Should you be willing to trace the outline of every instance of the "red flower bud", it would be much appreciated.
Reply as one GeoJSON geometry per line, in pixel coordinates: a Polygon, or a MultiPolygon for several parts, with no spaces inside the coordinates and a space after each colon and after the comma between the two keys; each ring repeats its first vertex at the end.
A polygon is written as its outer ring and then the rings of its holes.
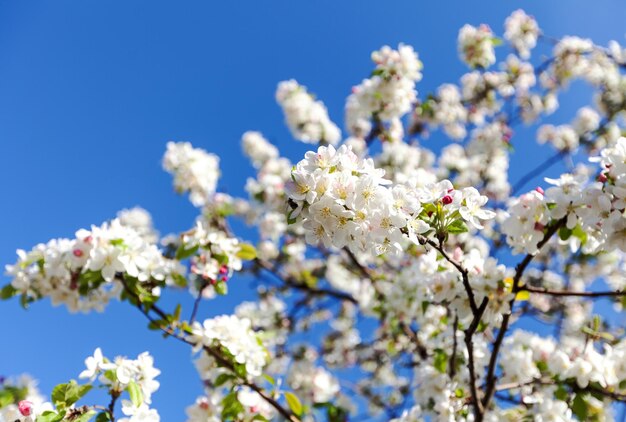
{"type": "Polygon", "coordinates": [[[18,408],[22,416],[29,416],[32,414],[33,408],[33,403],[29,401],[25,400],[23,400],[18,403],[18,408]]]}
{"type": "Polygon", "coordinates": [[[453,198],[449,195],[445,195],[442,199],[442,203],[445,205],[447,205],[453,202],[453,198]]]}

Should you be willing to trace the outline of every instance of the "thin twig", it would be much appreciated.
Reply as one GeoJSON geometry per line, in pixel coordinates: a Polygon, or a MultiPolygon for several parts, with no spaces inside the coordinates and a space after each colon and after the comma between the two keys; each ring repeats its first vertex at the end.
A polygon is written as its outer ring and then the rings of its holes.
{"type": "Polygon", "coordinates": [[[591,298],[599,297],[626,296],[626,291],[600,291],[594,292],[562,290],[553,290],[542,288],[538,288],[527,286],[521,286],[517,291],[527,291],[533,293],[555,296],[564,296],[587,297],[593,297],[591,298]]]}
{"type": "Polygon", "coordinates": [[[566,150],[562,150],[547,159],[531,170],[519,179],[512,187],[510,195],[514,196],[531,180],[536,177],[544,171],[560,161],[565,156],[570,152],[566,150]]]}
{"type": "Polygon", "coordinates": [[[517,291],[519,291],[519,283],[524,272],[538,252],[565,223],[567,216],[556,222],[548,228],[542,240],[537,245],[537,252],[534,254],[527,254],[521,262],[516,267],[516,271],[513,280],[512,289],[513,297],[509,303],[509,312],[503,315],[503,319],[496,338],[493,345],[486,378],[485,395],[483,399],[483,404],[484,408],[488,408],[490,402],[495,391],[496,381],[495,371],[498,354],[508,328],[514,305],[517,291]]]}
{"type": "MultiPolygon", "coordinates": [[[[242,377],[237,374],[231,362],[224,358],[219,352],[208,346],[203,346],[203,350],[212,356],[221,365],[228,369],[240,378],[241,384],[247,386],[256,392],[280,414],[286,419],[291,422],[301,422],[300,419],[293,414],[274,399],[266,394],[262,388],[242,377]]],[[[150,315],[149,311],[153,311],[163,319],[167,321],[167,314],[156,305],[152,303],[148,311],[142,305],[141,299],[129,286],[124,277],[120,274],[117,278],[122,284],[126,292],[136,300],[136,307],[149,321],[154,322],[154,318],[150,315]]],[[[177,333],[169,325],[165,326],[159,323],[159,328],[165,333],[193,347],[198,347],[196,343],[177,333]]]]}

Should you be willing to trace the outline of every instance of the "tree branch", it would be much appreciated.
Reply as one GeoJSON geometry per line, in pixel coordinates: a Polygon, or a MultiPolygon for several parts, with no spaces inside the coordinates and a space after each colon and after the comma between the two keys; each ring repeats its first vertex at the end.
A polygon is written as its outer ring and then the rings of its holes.
{"type": "Polygon", "coordinates": [[[555,296],[561,296],[588,297],[592,298],[601,297],[626,296],[626,291],[603,291],[591,292],[583,291],[557,290],[553,290],[542,288],[537,288],[529,286],[521,286],[517,291],[527,291],[532,293],[555,296]]]}
{"type": "MultiPolygon", "coordinates": [[[[215,358],[218,363],[228,369],[240,379],[242,385],[249,387],[256,392],[280,414],[286,419],[291,422],[301,422],[300,419],[293,414],[274,399],[266,394],[261,387],[237,374],[231,362],[224,358],[219,352],[208,346],[203,346],[203,350],[215,358]]],[[[125,291],[137,301],[136,307],[150,322],[156,322],[149,312],[153,311],[163,319],[167,319],[167,314],[156,305],[152,303],[148,311],[142,307],[141,298],[130,288],[123,275],[117,277],[123,285],[125,291]]],[[[198,347],[196,343],[190,340],[185,336],[178,334],[170,325],[164,326],[159,324],[160,329],[165,333],[193,347],[198,347]]]]}
{"type": "Polygon", "coordinates": [[[534,254],[527,254],[521,262],[516,267],[516,271],[513,279],[512,292],[514,295],[509,304],[509,312],[503,316],[502,322],[495,341],[494,340],[486,378],[485,395],[483,399],[483,405],[487,409],[495,391],[496,375],[495,377],[496,364],[500,348],[509,325],[515,301],[515,296],[519,289],[519,283],[524,272],[528,266],[541,249],[561,227],[566,223],[567,216],[554,223],[547,230],[542,240],[537,245],[538,251],[534,254]]]}

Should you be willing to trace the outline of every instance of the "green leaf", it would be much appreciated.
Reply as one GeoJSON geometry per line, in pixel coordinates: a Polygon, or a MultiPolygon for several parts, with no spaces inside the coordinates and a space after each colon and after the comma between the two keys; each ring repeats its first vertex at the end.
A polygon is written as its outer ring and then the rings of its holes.
{"type": "Polygon", "coordinates": [[[262,374],[263,378],[272,385],[275,385],[276,382],[275,382],[274,378],[267,374],[262,374]]]}
{"type": "Polygon", "coordinates": [[[214,288],[217,294],[221,295],[225,295],[229,292],[228,291],[227,283],[223,281],[218,281],[214,286],[214,288]]]}
{"type": "Polygon", "coordinates": [[[540,370],[538,371],[544,372],[548,371],[548,366],[546,362],[544,361],[538,361],[534,364],[536,364],[536,367],[540,370]]]}
{"type": "Polygon", "coordinates": [[[493,46],[495,47],[499,46],[503,44],[503,42],[500,38],[496,37],[492,37],[491,40],[493,46]]]}
{"type": "Polygon", "coordinates": [[[434,359],[433,362],[433,366],[441,373],[446,373],[448,362],[448,357],[446,353],[441,349],[435,349],[434,359]]]}
{"type": "Polygon", "coordinates": [[[456,234],[468,232],[468,229],[464,221],[460,219],[453,221],[452,223],[447,226],[447,232],[451,234],[456,234]]]}
{"type": "Polygon", "coordinates": [[[241,259],[244,260],[252,260],[256,258],[257,257],[257,253],[255,247],[252,245],[247,243],[239,244],[240,248],[236,255],[241,259]]]}
{"type": "Polygon", "coordinates": [[[179,321],[181,316],[182,308],[181,304],[179,302],[176,307],[174,312],[171,318],[173,322],[174,321],[179,321]]]}
{"type": "Polygon", "coordinates": [[[10,392],[6,390],[2,390],[1,392],[0,390],[0,408],[2,408],[14,403],[15,403],[14,397],[13,396],[10,392]]]}
{"type": "Polygon", "coordinates": [[[588,236],[585,230],[583,230],[579,223],[572,231],[572,235],[579,239],[580,240],[582,245],[584,245],[587,241],[588,236]]]}
{"type": "Polygon", "coordinates": [[[84,413],[79,416],[72,419],[72,422],[88,422],[97,412],[94,410],[88,410],[88,411],[84,413]]]}
{"type": "Polygon", "coordinates": [[[140,388],[139,387],[135,382],[136,381],[131,380],[128,385],[126,389],[128,391],[131,401],[135,407],[140,407],[143,402],[143,395],[140,388]]]}
{"type": "Polygon", "coordinates": [[[568,396],[569,394],[567,390],[562,386],[564,385],[559,385],[557,389],[554,393],[554,397],[559,400],[563,401],[567,401],[568,396]]]}
{"type": "Polygon", "coordinates": [[[124,246],[124,239],[120,238],[116,239],[112,239],[108,242],[112,245],[117,246],[124,246]]]}
{"type": "Polygon", "coordinates": [[[20,387],[10,386],[6,385],[0,392],[0,408],[16,403],[27,398],[28,394],[28,387],[20,387]]]}
{"type": "Polygon", "coordinates": [[[290,392],[285,392],[285,397],[288,405],[291,410],[296,416],[300,416],[302,414],[303,408],[302,404],[299,399],[296,395],[290,392]]]}
{"type": "Polygon", "coordinates": [[[40,415],[36,418],[36,422],[58,422],[64,419],[65,412],[57,413],[53,411],[47,410],[49,411],[45,411],[40,415]]]}
{"type": "Polygon", "coordinates": [[[236,420],[239,416],[244,410],[243,406],[238,400],[237,393],[233,391],[227,395],[222,399],[222,420],[236,420]]]}
{"type": "Polygon", "coordinates": [[[199,249],[199,245],[194,246],[190,248],[186,248],[185,245],[181,245],[176,252],[175,256],[177,260],[183,260],[190,257],[195,254],[198,250],[199,249]]]}
{"type": "Polygon", "coordinates": [[[69,383],[56,385],[52,392],[51,398],[57,409],[65,409],[75,403],[88,392],[92,389],[92,385],[79,385],[72,379],[69,383]]]}
{"type": "Polygon", "coordinates": [[[16,295],[17,294],[17,290],[10,284],[8,284],[3,287],[0,291],[0,298],[3,300],[9,299],[16,295]]]}
{"type": "Polygon", "coordinates": [[[111,420],[110,414],[107,412],[102,412],[98,414],[95,420],[95,422],[110,422],[111,420]]]}
{"type": "Polygon", "coordinates": [[[579,393],[575,395],[571,408],[574,414],[577,416],[580,421],[586,421],[588,414],[588,406],[586,401],[582,394],[579,393]]]}
{"type": "Polygon", "coordinates": [[[187,280],[183,275],[176,273],[175,273],[171,275],[175,285],[179,287],[186,287],[187,285],[187,280]]]}
{"type": "Polygon", "coordinates": [[[572,230],[568,229],[566,226],[562,226],[559,230],[559,238],[564,241],[569,239],[569,238],[572,234],[572,230]]]}
{"type": "Polygon", "coordinates": [[[217,387],[221,387],[223,385],[227,382],[235,378],[232,374],[228,373],[221,373],[216,379],[213,383],[213,386],[217,387]]]}

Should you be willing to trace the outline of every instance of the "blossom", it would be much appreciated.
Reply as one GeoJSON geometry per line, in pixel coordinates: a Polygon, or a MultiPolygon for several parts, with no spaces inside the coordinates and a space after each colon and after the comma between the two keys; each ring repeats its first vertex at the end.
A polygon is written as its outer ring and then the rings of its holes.
{"type": "Polygon", "coordinates": [[[375,114],[382,121],[391,121],[402,116],[408,112],[416,98],[415,84],[422,78],[421,72],[422,66],[417,55],[411,46],[400,44],[396,50],[388,46],[384,46],[379,50],[372,53],[372,59],[376,65],[372,77],[363,81],[352,89],[352,93],[346,101],[345,113],[348,130],[355,136],[363,138],[369,134],[372,127],[371,120],[375,114]]]}
{"type": "Polygon", "coordinates": [[[111,363],[105,361],[100,348],[96,348],[93,356],[88,357],[85,362],[86,369],[80,373],[79,378],[88,378],[93,381],[100,372],[109,370],[115,368],[115,365],[111,363]]]}
{"type": "Polygon", "coordinates": [[[313,95],[308,92],[306,87],[299,84],[294,80],[289,80],[279,83],[276,93],[276,99],[282,107],[285,116],[286,122],[294,137],[304,142],[313,144],[322,142],[334,145],[338,143],[341,137],[340,129],[329,119],[326,108],[321,101],[315,101],[313,95]]]}
{"type": "Polygon", "coordinates": [[[174,176],[174,184],[176,191],[180,193],[189,192],[192,204],[196,206],[202,206],[208,203],[215,190],[220,175],[219,166],[219,159],[216,155],[210,154],[201,149],[195,148],[188,142],[169,142],[167,145],[167,150],[163,158],[163,168],[174,176]]]}
{"type": "Polygon", "coordinates": [[[504,36],[512,45],[518,53],[523,59],[528,59],[530,56],[530,50],[535,47],[539,33],[539,28],[534,18],[528,15],[522,10],[518,9],[511,14],[505,21],[505,32],[504,36]]]}
{"type": "Polygon", "coordinates": [[[254,377],[261,375],[262,370],[266,363],[267,354],[256,335],[251,329],[251,321],[246,318],[240,318],[234,315],[223,315],[214,318],[205,320],[202,324],[196,322],[193,327],[193,336],[195,340],[197,348],[204,346],[212,347],[216,343],[226,348],[233,357],[234,361],[245,366],[247,374],[254,377]]]}
{"type": "Polygon", "coordinates": [[[460,29],[458,37],[458,48],[461,59],[471,67],[477,67],[486,68],[495,63],[494,42],[494,36],[490,28],[485,24],[476,27],[466,24],[460,29]]]}
{"type": "Polygon", "coordinates": [[[479,220],[479,219],[488,220],[495,217],[495,213],[493,211],[481,209],[487,201],[487,197],[482,195],[473,187],[463,189],[463,205],[458,209],[464,219],[472,224],[476,229],[482,229],[483,227],[479,220]]]}

